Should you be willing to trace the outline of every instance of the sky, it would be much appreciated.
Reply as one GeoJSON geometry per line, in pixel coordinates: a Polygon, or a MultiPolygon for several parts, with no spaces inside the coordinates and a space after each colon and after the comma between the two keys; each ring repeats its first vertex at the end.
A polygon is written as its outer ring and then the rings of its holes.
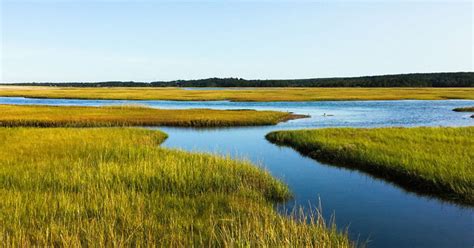
{"type": "Polygon", "coordinates": [[[473,3],[469,1],[362,1],[221,1],[81,0],[1,0],[1,19],[0,82],[78,82],[119,80],[124,81],[153,81],[218,77],[236,77],[250,79],[281,79],[356,76],[424,72],[473,71],[473,3]]]}

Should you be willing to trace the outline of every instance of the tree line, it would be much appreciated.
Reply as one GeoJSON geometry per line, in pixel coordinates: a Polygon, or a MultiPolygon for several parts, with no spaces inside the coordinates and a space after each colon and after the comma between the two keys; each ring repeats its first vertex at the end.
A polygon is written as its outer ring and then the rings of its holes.
{"type": "Polygon", "coordinates": [[[255,80],[249,80],[241,78],[211,78],[195,80],[157,81],[149,82],[121,81],[91,82],[65,82],[61,83],[53,82],[16,83],[11,85],[47,86],[86,87],[474,87],[474,72],[453,72],[449,73],[424,73],[402,74],[373,76],[353,77],[323,78],[301,79],[277,79],[255,80]]]}

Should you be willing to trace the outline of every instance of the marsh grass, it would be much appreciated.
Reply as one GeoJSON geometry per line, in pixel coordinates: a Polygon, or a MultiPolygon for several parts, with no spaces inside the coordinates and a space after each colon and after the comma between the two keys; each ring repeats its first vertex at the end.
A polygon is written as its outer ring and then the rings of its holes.
{"type": "Polygon", "coordinates": [[[474,112],[474,106],[470,107],[462,107],[453,109],[453,111],[458,112],[474,112]]]}
{"type": "Polygon", "coordinates": [[[307,155],[320,160],[351,168],[359,169],[398,184],[412,191],[432,195],[463,204],[474,205],[474,127],[449,128],[445,127],[421,127],[419,128],[380,128],[368,129],[346,128],[335,128],[292,131],[279,131],[270,133],[265,137],[276,144],[290,146],[307,155]]]}
{"type": "Polygon", "coordinates": [[[401,100],[406,99],[429,100],[464,99],[474,99],[474,88],[359,88],[355,87],[351,88],[266,88],[210,90],[187,90],[169,87],[163,88],[153,88],[149,87],[143,88],[138,87],[88,88],[62,87],[38,87],[0,86],[0,96],[43,98],[93,99],[116,99],[139,100],[154,100],[201,101],[218,100],[243,101],[317,101],[340,100],[401,100]]]}
{"type": "Polygon", "coordinates": [[[174,110],[154,109],[141,106],[118,106],[96,107],[58,106],[24,105],[0,105],[0,126],[9,127],[21,126],[42,127],[100,127],[123,126],[168,126],[191,127],[220,127],[243,126],[272,125],[292,119],[305,117],[285,112],[269,111],[241,110],[222,110],[200,109],[174,110]]]}
{"type": "Polygon", "coordinates": [[[0,246],[26,247],[33,246],[153,247],[157,246],[172,247],[212,246],[219,247],[347,247],[352,245],[345,234],[339,233],[333,224],[326,225],[320,215],[295,214],[288,217],[277,214],[273,207],[274,203],[284,201],[291,197],[288,187],[274,178],[267,172],[245,161],[237,161],[229,158],[196,153],[190,153],[157,147],[167,136],[162,132],[142,129],[124,128],[90,128],[86,129],[68,128],[0,128],[0,246]]]}

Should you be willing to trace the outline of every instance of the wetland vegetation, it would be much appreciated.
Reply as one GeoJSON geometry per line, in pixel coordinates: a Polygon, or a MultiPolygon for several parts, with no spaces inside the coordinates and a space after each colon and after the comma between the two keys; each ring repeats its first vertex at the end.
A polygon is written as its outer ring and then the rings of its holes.
{"type": "Polygon", "coordinates": [[[86,246],[202,246],[243,247],[252,246],[271,247],[280,246],[343,247],[353,246],[346,234],[338,232],[334,225],[326,225],[318,213],[313,216],[295,215],[288,217],[277,214],[273,207],[275,203],[287,200],[292,196],[287,186],[274,178],[266,171],[248,162],[234,160],[224,157],[159,148],[159,144],[166,138],[166,134],[159,131],[131,128],[0,128],[0,190],[2,197],[0,204],[0,245],[5,246],[86,246]]]}
{"type": "Polygon", "coordinates": [[[461,127],[457,128],[439,127],[419,127],[417,128],[376,128],[372,129],[352,128],[335,128],[289,131],[278,131],[269,133],[266,137],[270,141],[280,145],[290,146],[304,154],[319,160],[332,163],[346,167],[361,170],[396,183],[416,192],[432,194],[451,201],[474,205],[474,155],[471,150],[474,145],[474,127],[461,127]]]}
{"type": "Polygon", "coordinates": [[[402,100],[406,99],[427,100],[468,99],[474,99],[474,88],[362,88],[262,88],[209,90],[205,89],[187,90],[179,88],[127,87],[101,88],[62,87],[8,86],[0,86],[0,96],[11,97],[50,98],[81,99],[112,99],[135,100],[152,100],[205,101],[223,100],[236,101],[319,101],[342,100],[402,100]]]}
{"type": "Polygon", "coordinates": [[[474,112],[474,106],[470,107],[462,107],[453,109],[453,111],[458,112],[474,112]]]}
{"type": "Polygon", "coordinates": [[[184,110],[158,109],[136,106],[118,106],[96,107],[68,106],[14,105],[0,105],[0,126],[12,127],[17,126],[48,127],[78,127],[119,126],[169,126],[192,127],[218,127],[241,126],[272,125],[295,118],[303,118],[304,116],[284,112],[272,111],[237,110],[190,109],[184,110]]]}

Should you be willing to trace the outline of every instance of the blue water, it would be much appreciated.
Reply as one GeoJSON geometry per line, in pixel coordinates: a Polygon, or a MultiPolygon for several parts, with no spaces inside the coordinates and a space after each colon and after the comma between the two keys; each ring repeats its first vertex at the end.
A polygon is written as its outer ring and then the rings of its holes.
{"type": "Polygon", "coordinates": [[[176,109],[181,108],[245,109],[291,111],[300,114],[310,114],[311,118],[295,120],[279,124],[275,126],[213,129],[199,129],[159,127],[170,136],[163,146],[194,151],[202,151],[228,155],[235,157],[248,159],[267,169],[275,176],[287,182],[296,197],[283,207],[290,209],[295,206],[317,206],[320,200],[323,207],[324,217],[328,218],[335,213],[337,225],[342,228],[347,227],[353,239],[370,240],[369,247],[474,247],[474,209],[457,205],[437,199],[408,192],[392,184],[360,172],[323,164],[301,155],[290,148],[282,148],[274,145],[265,140],[264,135],[273,130],[349,126],[354,127],[407,126],[473,126],[474,122],[469,113],[452,112],[453,107],[474,106],[474,101],[462,100],[432,101],[341,101],[315,102],[234,102],[221,101],[209,102],[139,101],[43,99],[6,98],[0,96],[0,103],[20,104],[71,105],[91,106],[137,104],[160,108],[176,109]]]}

